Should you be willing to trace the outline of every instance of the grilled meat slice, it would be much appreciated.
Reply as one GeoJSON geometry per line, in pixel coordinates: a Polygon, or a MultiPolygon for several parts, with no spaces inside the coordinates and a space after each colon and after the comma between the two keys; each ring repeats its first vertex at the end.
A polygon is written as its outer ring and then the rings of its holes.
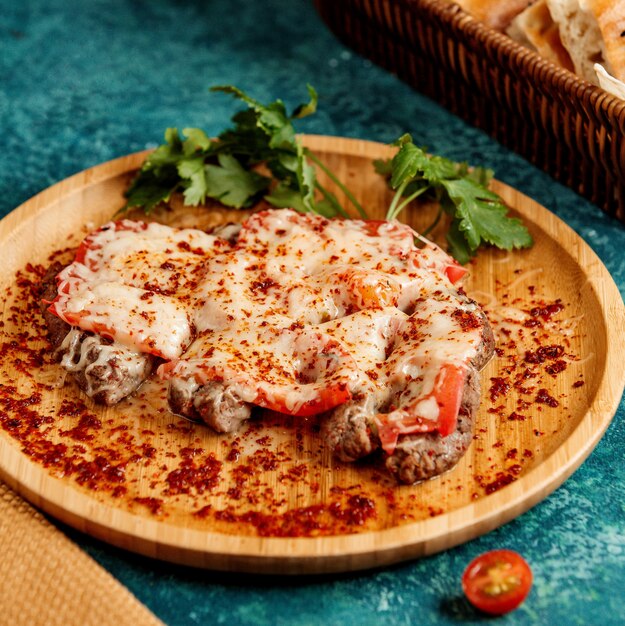
{"type": "Polygon", "coordinates": [[[211,382],[201,385],[192,380],[185,380],[177,378],[170,381],[168,392],[168,400],[172,412],[193,419],[203,421],[214,430],[221,433],[228,433],[236,431],[243,422],[251,417],[251,405],[241,400],[232,388],[217,382],[211,382]]]}
{"type": "Polygon", "coordinates": [[[55,352],[55,356],[65,370],[71,373],[80,389],[96,402],[110,406],[114,405],[132,393],[149,377],[155,366],[156,358],[151,355],[137,352],[109,339],[92,334],[71,326],[48,311],[46,302],[52,301],[57,296],[56,276],[64,267],[59,263],[55,263],[48,270],[42,281],[40,294],[42,313],[48,328],[49,338],[55,352]]]}
{"type": "MultiPolygon", "coordinates": [[[[462,400],[457,423],[456,431],[444,438],[438,432],[420,433],[400,436],[395,450],[386,460],[387,467],[400,482],[409,484],[434,477],[453,467],[468,449],[472,439],[476,414],[480,399],[479,370],[483,368],[494,353],[494,338],[492,329],[484,313],[478,309],[477,314],[481,327],[481,341],[475,356],[469,365],[464,385],[462,400]]],[[[331,412],[322,423],[321,435],[339,460],[350,462],[366,456],[378,448],[380,444],[372,418],[380,409],[369,394],[361,394],[331,412]]]]}
{"type": "Polygon", "coordinates": [[[480,399],[480,387],[478,371],[472,366],[467,374],[461,407],[459,412],[456,430],[450,435],[442,438],[437,432],[408,435],[400,437],[394,452],[386,460],[386,466],[397,478],[400,483],[411,484],[422,481],[441,474],[452,468],[466,452],[472,440],[474,429],[475,417],[480,399]]]}

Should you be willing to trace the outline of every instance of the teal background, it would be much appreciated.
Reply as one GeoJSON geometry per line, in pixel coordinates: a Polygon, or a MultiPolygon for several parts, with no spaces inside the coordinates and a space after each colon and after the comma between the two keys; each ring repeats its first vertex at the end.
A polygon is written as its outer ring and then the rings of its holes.
{"type": "MultiPolygon", "coordinates": [[[[494,168],[499,178],[523,191],[559,215],[591,245],[612,273],[623,294],[625,287],[625,227],[506,149],[337,42],[306,0],[218,0],[152,1],[0,0],[0,214],[4,215],[42,189],[78,171],[109,159],[159,144],[166,126],[199,126],[214,134],[227,124],[233,108],[229,97],[207,94],[209,85],[233,83],[265,102],[280,96],[291,107],[306,99],[305,82],[311,82],[320,93],[320,112],[299,127],[303,132],[340,135],[388,142],[407,131],[433,152],[494,168]]],[[[341,624],[470,624],[491,621],[478,616],[461,597],[460,576],[469,560],[484,550],[505,547],[521,551],[533,568],[536,583],[525,605],[497,622],[503,624],[625,624],[625,468],[623,464],[624,407],[622,402],[614,421],[589,459],[560,489],[529,512],[488,535],[433,557],[373,572],[302,579],[233,575],[191,570],[145,559],[113,548],[66,528],[62,529],[168,624],[290,625],[341,624]]]]}

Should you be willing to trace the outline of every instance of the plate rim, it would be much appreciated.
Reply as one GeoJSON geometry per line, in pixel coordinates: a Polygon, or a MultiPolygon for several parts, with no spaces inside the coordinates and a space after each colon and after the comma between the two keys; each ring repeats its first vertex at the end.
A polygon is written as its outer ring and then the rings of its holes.
{"type": "MultiPolygon", "coordinates": [[[[589,402],[586,412],[566,439],[540,463],[508,486],[480,500],[429,519],[375,531],[317,537],[264,537],[235,535],[169,526],[166,519],[161,521],[118,509],[76,489],[69,490],[89,499],[92,516],[87,522],[83,519],[84,509],[62,495],[56,498],[57,486],[72,484],[48,474],[46,469],[26,457],[4,436],[0,436],[0,478],[29,501],[62,522],[116,546],[148,556],[182,564],[221,570],[275,574],[327,573],[367,569],[428,555],[463,543],[508,522],[531,508],[558,488],[583,462],[596,446],[616,414],[625,385],[625,370],[617,383],[607,380],[611,365],[618,364],[618,350],[625,352],[625,342],[609,319],[609,305],[616,307],[612,314],[625,320],[625,308],[617,286],[600,258],[574,230],[548,209],[514,188],[496,180],[493,187],[510,203],[522,198],[530,219],[540,214],[549,216],[549,223],[540,227],[557,242],[556,229],[567,232],[582,244],[577,251],[567,251],[579,266],[582,250],[593,262],[591,269],[584,268],[600,305],[606,333],[605,365],[594,396],[589,402]],[[589,418],[595,422],[591,432],[566,460],[564,464],[556,462],[566,445],[584,435],[589,418]],[[124,521],[134,532],[126,531],[107,523],[106,518],[124,521]],[[27,463],[34,477],[26,479],[23,472],[10,471],[27,463]],[[319,550],[337,544],[328,555],[319,550]],[[557,471],[545,471],[552,464],[557,471]],[[466,523],[467,510],[472,513],[466,523]],[[237,541],[237,548],[228,544],[237,541]]],[[[136,170],[150,150],[144,150],[114,159],[79,172],[43,190],[12,211],[0,221],[0,242],[25,223],[25,213],[32,219],[66,196],[69,189],[75,193],[85,188],[136,170]]],[[[378,157],[393,153],[391,146],[368,140],[320,135],[301,135],[308,148],[328,151],[324,144],[331,140],[336,144],[330,152],[352,156],[378,157]]]]}

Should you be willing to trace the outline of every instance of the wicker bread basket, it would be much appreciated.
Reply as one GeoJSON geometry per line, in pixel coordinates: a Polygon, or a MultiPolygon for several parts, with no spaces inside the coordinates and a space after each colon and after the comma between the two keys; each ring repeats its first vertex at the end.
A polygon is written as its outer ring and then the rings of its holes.
{"type": "Polygon", "coordinates": [[[470,123],[484,130],[503,144],[520,154],[557,179],[598,205],[609,214],[625,222],[625,102],[543,59],[535,53],[481,24],[455,5],[441,0],[314,0],[322,18],[340,39],[359,53],[384,67],[470,123]]]}

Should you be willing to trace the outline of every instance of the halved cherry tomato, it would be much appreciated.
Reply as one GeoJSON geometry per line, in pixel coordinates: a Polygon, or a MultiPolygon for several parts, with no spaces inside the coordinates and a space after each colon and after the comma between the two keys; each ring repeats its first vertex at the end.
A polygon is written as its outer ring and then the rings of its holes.
{"type": "Polygon", "coordinates": [[[462,584],[464,592],[471,604],[483,612],[494,615],[500,615],[516,609],[524,600],[529,593],[532,583],[532,572],[526,561],[517,553],[513,551],[502,549],[484,553],[473,560],[466,569],[462,578],[462,584]]]}

